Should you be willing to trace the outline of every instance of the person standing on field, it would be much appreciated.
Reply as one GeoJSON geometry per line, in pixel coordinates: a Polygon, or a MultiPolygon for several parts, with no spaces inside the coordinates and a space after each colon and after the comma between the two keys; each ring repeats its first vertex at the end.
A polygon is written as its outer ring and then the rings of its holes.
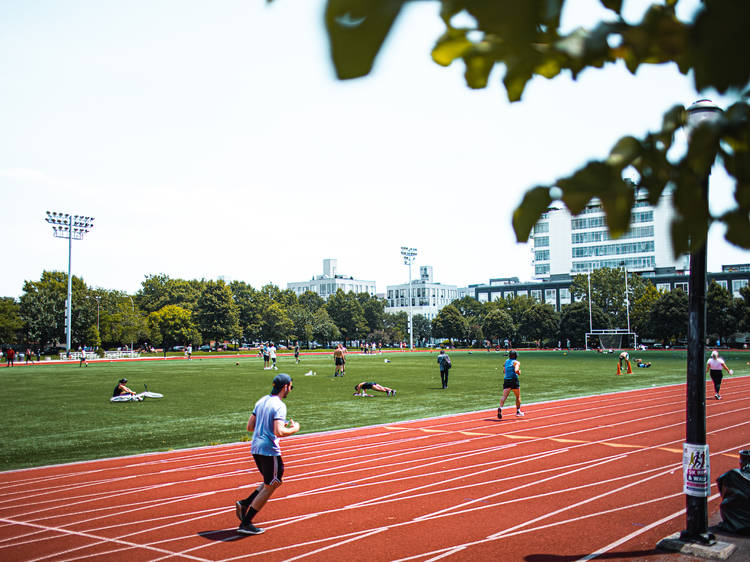
{"type": "Polygon", "coordinates": [[[276,370],[278,370],[276,363],[277,361],[277,350],[273,342],[271,342],[268,348],[269,357],[272,363],[271,368],[271,369],[276,370]]]}
{"type": "Polygon", "coordinates": [[[300,357],[300,347],[299,342],[296,342],[294,350],[295,364],[299,364],[300,360],[299,355],[300,357]]]}
{"type": "Polygon", "coordinates": [[[335,368],[334,377],[344,376],[344,353],[343,348],[341,344],[337,344],[337,346],[333,354],[334,358],[335,368]]]}
{"type": "Polygon", "coordinates": [[[274,492],[281,486],[284,469],[279,442],[280,438],[292,435],[300,430],[300,424],[291,419],[286,421],[287,407],[283,401],[293,388],[293,380],[288,374],[280,373],[274,377],[271,393],[259,399],[256,403],[247,424],[247,430],[253,432],[251,452],[257,467],[263,478],[263,482],[246,498],[236,502],[236,514],[241,523],[238,529],[239,534],[255,535],[264,532],[263,528],[256,527],[253,523],[253,518],[263,507],[274,492]]]}
{"type": "Polygon", "coordinates": [[[441,349],[437,358],[437,362],[439,366],[441,381],[442,385],[442,389],[447,389],[448,383],[448,379],[449,371],[451,367],[451,362],[450,357],[446,354],[444,349],[441,349]]]}
{"type": "Polygon", "coordinates": [[[509,359],[505,361],[504,368],[503,394],[497,412],[498,419],[502,419],[502,408],[511,390],[514,392],[516,400],[516,417],[522,417],[525,415],[521,410],[520,385],[519,377],[521,373],[520,367],[520,363],[517,359],[517,351],[511,350],[508,355],[509,359]]]}
{"type": "Polygon", "coordinates": [[[730,375],[733,375],[733,370],[729,369],[723,358],[719,357],[718,350],[713,350],[707,363],[706,374],[710,374],[715,390],[715,400],[721,400],[720,389],[723,377],[723,373],[722,370],[726,370],[730,375]]]}

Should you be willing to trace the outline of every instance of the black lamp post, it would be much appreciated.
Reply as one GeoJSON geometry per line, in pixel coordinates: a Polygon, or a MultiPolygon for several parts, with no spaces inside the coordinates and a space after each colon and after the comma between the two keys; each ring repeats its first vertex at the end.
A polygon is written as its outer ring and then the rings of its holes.
{"type": "MultiPolygon", "coordinates": [[[[706,436],[705,329],[706,261],[706,242],[699,248],[694,249],[690,256],[688,319],[686,438],[683,448],[684,491],[686,495],[686,529],[681,532],[682,541],[715,544],[715,537],[708,532],[708,520],[707,499],[710,489],[710,472],[709,453],[706,436]]],[[[714,121],[720,117],[721,109],[709,100],[699,100],[687,109],[687,129],[689,137],[704,122],[714,121]]],[[[701,203],[708,206],[709,171],[702,180],[701,203]]]]}

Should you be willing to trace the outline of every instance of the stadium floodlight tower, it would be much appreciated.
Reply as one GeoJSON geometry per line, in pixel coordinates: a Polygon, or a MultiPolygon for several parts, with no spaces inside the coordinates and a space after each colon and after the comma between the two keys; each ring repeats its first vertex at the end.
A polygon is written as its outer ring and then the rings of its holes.
{"type": "Polygon", "coordinates": [[[84,235],[93,227],[94,217],[47,211],[47,216],[45,220],[52,225],[53,233],[53,237],[68,239],[68,276],[66,310],[66,354],[69,358],[71,349],[72,287],[71,263],[72,251],[72,240],[82,240],[84,235]]]}
{"type": "Polygon", "coordinates": [[[412,269],[411,267],[417,255],[417,249],[403,246],[401,248],[401,254],[404,259],[404,264],[408,266],[409,272],[409,348],[413,351],[413,319],[412,310],[413,306],[412,293],[412,269]]]}

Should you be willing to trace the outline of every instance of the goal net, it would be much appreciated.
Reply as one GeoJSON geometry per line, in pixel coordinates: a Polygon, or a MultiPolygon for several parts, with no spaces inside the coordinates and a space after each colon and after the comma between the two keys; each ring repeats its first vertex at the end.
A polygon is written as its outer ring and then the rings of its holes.
{"type": "Polygon", "coordinates": [[[613,330],[594,330],[585,334],[586,349],[594,348],[598,348],[607,350],[612,349],[636,348],[637,344],[637,334],[626,330],[615,329],[613,330]]]}

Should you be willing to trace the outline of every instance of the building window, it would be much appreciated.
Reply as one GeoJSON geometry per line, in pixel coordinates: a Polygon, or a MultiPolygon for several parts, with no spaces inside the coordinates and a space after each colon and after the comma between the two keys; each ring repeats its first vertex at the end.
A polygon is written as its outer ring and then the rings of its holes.
{"type": "Polygon", "coordinates": [[[536,264],[535,267],[535,274],[538,275],[544,275],[549,274],[550,270],[550,264],[536,264]]]}
{"type": "Polygon", "coordinates": [[[653,222],[653,211],[649,210],[650,211],[637,212],[631,213],[631,224],[636,223],[649,222],[653,222]]]}
{"type": "Polygon", "coordinates": [[[625,267],[630,271],[634,270],[651,269],[655,266],[655,256],[642,256],[622,259],[597,260],[573,262],[573,273],[584,273],[605,267],[614,269],[621,268],[624,262],[625,267]]]}
{"type": "Polygon", "coordinates": [[[544,236],[540,237],[535,237],[534,240],[534,246],[535,248],[544,247],[548,247],[549,245],[549,237],[547,236],[544,236]]]}
{"type": "Polygon", "coordinates": [[[528,296],[528,291],[526,290],[520,290],[516,292],[517,297],[518,296],[528,296]]]}
{"type": "Polygon", "coordinates": [[[504,298],[506,299],[510,299],[514,298],[514,293],[511,291],[506,291],[504,294],[504,298]]]}
{"type": "Polygon", "coordinates": [[[566,288],[559,289],[560,304],[570,304],[571,302],[571,298],[570,289],[566,288]]]}
{"type": "Polygon", "coordinates": [[[542,291],[540,290],[530,290],[530,297],[540,302],[542,301],[542,291]]]}
{"type": "Polygon", "coordinates": [[[669,292],[671,289],[671,285],[668,283],[659,283],[655,286],[659,292],[669,292]]]}
{"type": "Polygon", "coordinates": [[[541,223],[537,223],[534,227],[534,234],[542,233],[546,233],[549,232],[549,223],[543,222],[539,222],[541,223]]]}
{"type": "Polygon", "coordinates": [[[599,256],[630,254],[642,254],[654,251],[654,241],[643,241],[639,242],[612,244],[593,246],[572,247],[572,258],[599,256]]]}
{"type": "Polygon", "coordinates": [[[606,226],[605,217],[601,216],[599,217],[592,217],[576,218],[571,221],[571,229],[576,230],[591,228],[602,227],[606,226]]]}
{"type": "Polygon", "coordinates": [[[479,292],[478,295],[478,300],[483,303],[488,301],[488,293],[484,292],[479,292]]]}
{"type": "Polygon", "coordinates": [[[687,293],[688,291],[688,283],[684,282],[674,283],[674,289],[680,289],[687,293]]]}
{"type": "Polygon", "coordinates": [[[748,286],[748,279],[737,279],[732,281],[732,289],[733,297],[738,298],[740,297],[740,289],[748,286]]]}
{"type": "Polygon", "coordinates": [[[547,248],[547,250],[540,250],[535,252],[535,261],[549,261],[550,259],[550,252],[547,248]]]}
{"type": "Polygon", "coordinates": [[[716,283],[724,289],[727,290],[728,285],[727,280],[717,280],[716,283]]]}
{"type": "Polygon", "coordinates": [[[556,290],[554,289],[545,289],[545,303],[549,304],[556,305],[557,296],[556,295],[556,290]]]}

